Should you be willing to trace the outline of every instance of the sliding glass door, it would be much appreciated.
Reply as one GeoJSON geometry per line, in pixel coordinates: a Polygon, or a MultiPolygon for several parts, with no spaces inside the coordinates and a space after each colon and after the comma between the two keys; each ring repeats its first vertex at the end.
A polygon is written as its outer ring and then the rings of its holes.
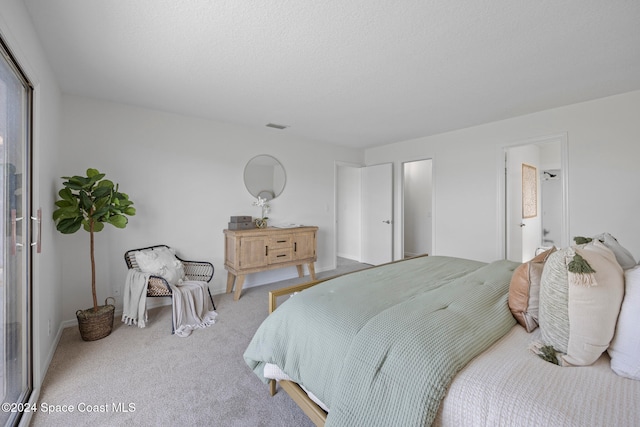
{"type": "Polygon", "coordinates": [[[30,262],[30,243],[29,226],[31,221],[30,206],[30,166],[31,110],[32,88],[0,39],[0,226],[2,230],[2,242],[0,248],[0,337],[2,341],[0,359],[0,392],[3,404],[0,414],[0,423],[4,425],[17,425],[24,410],[24,404],[28,401],[32,388],[31,323],[30,262]]]}

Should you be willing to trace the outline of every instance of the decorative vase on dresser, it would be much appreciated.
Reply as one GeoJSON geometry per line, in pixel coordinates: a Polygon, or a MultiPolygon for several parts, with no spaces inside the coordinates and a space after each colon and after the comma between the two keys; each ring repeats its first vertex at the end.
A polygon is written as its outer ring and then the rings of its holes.
{"type": "Polygon", "coordinates": [[[236,230],[224,229],[225,239],[225,268],[228,272],[227,283],[227,293],[232,293],[235,284],[234,300],[238,300],[241,296],[245,275],[258,272],[291,266],[297,267],[299,277],[304,277],[304,264],[306,264],[312,280],[316,280],[314,263],[317,259],[317,226],[303,226],[293,228],[283,228],[269,227],[260,229],[236,230]]]}

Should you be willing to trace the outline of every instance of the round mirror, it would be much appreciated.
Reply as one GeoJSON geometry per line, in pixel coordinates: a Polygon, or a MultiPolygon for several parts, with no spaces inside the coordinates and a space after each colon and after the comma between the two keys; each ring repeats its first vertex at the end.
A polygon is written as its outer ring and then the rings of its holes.
{"type": "Polygon", "coordinates": [[[286,180],[286,174],[283,166],[278,160],[269,155],[258,155],[250,160],[245,167],[244,172],[244,181],[247,189],[251,195],[269,200],[279,196],[282,192],[284,188],[286,180]]]}

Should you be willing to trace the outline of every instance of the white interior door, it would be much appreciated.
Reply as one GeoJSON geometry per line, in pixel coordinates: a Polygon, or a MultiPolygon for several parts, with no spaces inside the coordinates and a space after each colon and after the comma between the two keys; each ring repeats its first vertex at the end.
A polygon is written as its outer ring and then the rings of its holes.
{"type": "MultiPolygon", "coordinates": [[[[534,216],[525,217],[523,213],[523,164],[537,169],[540,162],[539,148],[535,145],[531,144],[510,148],[507,152],[506,166],[507,172],[507,210],[508,214],[507,228],[508,246],[507,259],[520,262],[527,261],[535,256],[536,249],[541,246],[541,225],[540,216],[537,210],[534,216]]],[[[536,200],[536,208],[540,205],[536,200]]],[[[536,180],[536,188],[539,188],[536,180]]]]}
{"type": "Polygon", "coordinates": [[[393,257],[393,204],[392,181],[392,163],[387,163],[379,165],[364,167],[362,169],[362,263],[377,265],[392,261],[393,257]]]}

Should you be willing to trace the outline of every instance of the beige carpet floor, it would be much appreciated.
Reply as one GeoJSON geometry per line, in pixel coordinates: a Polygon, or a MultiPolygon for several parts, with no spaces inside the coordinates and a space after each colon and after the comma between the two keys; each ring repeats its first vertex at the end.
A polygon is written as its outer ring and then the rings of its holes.
{"type": "MultiPolygon", "coordinates": [[[[233,301],[232,294],[213,295],[218,315],[216,323],[208,328],[194,331],[190,337],[181,338],[171,334],[171,306],[165,306],[149,310],[149,321],[146,328],[125,325],[116,317],[113,332],[106,338],[91,342],[82,341],[77,327],[71,327],[64,330],[44,381],[38,403],[39,410],[32,419],[31,426],[198,426],[313,426],[304,414],[282,390],[271,398],[268,387],[246,365],[242,356],[255,331],[267,315],[267,291],[307,280],[296,279],[246,289],[239,301],[233,301]]],[[[357,263],[345,263],[336,270],[320,273],[318,277],[326,277],[367,267],[357,263]]]]}

